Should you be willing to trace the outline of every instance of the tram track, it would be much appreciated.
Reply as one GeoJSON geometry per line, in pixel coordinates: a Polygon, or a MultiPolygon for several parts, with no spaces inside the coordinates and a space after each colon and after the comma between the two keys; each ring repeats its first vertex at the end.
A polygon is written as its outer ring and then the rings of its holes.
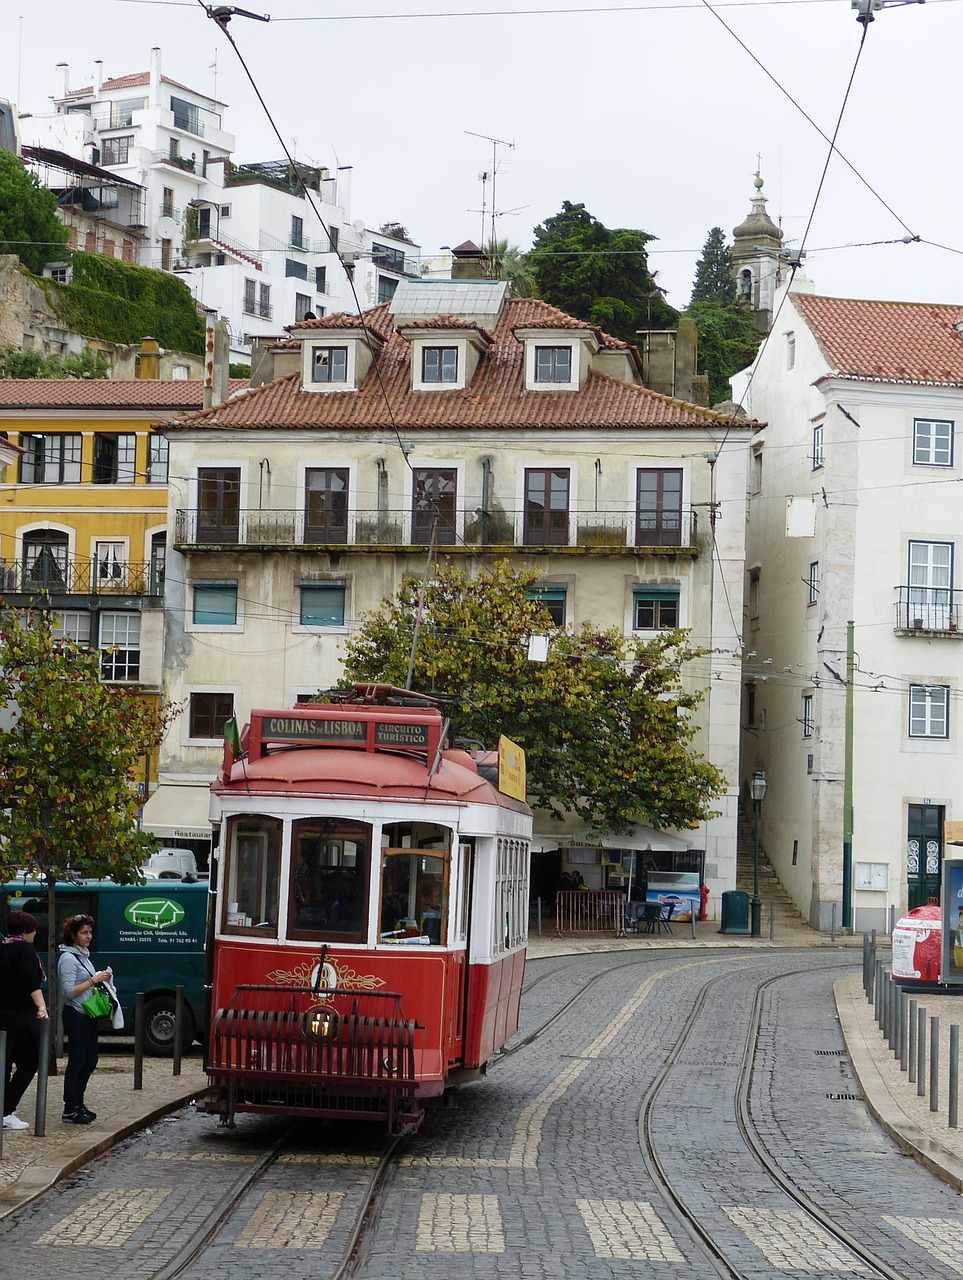
{"type": "MultiPolygon", "coordinates": [[[[886,1280],[905,1280],[905,1272],[895,1269],[873,1250],[859,1243],[786,1174],[770,1153],[755,1124],[752,1113],[752,1093],[754,1066],[763,1009],[768,991],[774,984],[798,976],[804,969],[785,972],[757,983],[738,1075],[734,1104],[738,1131],[746,1148],[778,1189],[814,1223],[848,1253],[854,1256],[869,1272],[886,1280]]],[[[660,1158],[656,1142],[653,1119],[660,1099],[674,1070],[681,1062],[694,1037],[711,991],[721,983],[731,981],[731,975],[724,975],[707,981],[697,994],[688,1016],[667,1058],[642,1101],[638,1119],[639,1146],[649,1175],[673,1217],[698,1247],[714,1274],[729,1280],[747,1280],[749,1273],[717,1242],[688,1205],[684,1196],[675,1187],[660,1158]]]]}

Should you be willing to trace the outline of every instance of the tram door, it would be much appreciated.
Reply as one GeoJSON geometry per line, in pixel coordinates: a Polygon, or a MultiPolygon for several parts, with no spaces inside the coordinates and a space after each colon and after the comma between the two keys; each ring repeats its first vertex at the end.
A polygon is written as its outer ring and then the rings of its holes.
{"type": "Polygon", "coordinates": [[[453,1012],[452,1041],[452,1059],[460,1059],[463,1055],[468,999],[468,982],[469,932],[472,910],[475,863],[474,848],[471,842],[457,844],[455,855],[457,872],[455,900],[452,905],[450,944],[454,951],[457,987],[450,1005],[453,1012]]]}
{"type": "Polygon", "coordinates": [[[907,841],[907,866],[908,910],[925,904],[931,897],[939,902],[943,851],[944,806],[911,804],[908,808],[907,841]]]}

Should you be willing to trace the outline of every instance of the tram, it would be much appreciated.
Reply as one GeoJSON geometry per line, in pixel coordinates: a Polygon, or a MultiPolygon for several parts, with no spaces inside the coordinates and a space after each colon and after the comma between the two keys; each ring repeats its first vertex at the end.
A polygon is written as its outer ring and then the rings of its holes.
{"type": "Polygon", "coordinates": [[[202,1107],[230,1126],[241,1111],[383,1122],[391,1133],[413,1132],[422,1118],[424,1100],[484,1073],[488,1061],[517,1030],[527,935],[531,810],[496,786],[495,754],[474,755],[453,745],[447,721],[433,700],[386,686],[356,686],[343,701],[302,705],[292,710],[254,710],[240,738],[241,756],[226,746],[224,767],[212,788],[212,818],[220,824],[209,952],[211,1012],[205,1067],[210,1082],[202,1107]]]}

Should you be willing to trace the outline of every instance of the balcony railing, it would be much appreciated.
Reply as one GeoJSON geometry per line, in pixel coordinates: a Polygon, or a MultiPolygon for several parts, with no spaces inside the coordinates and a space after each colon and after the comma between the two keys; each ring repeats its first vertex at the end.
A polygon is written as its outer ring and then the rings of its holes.
{"type": "MultiPolygon", "coordinates": [[[[575,548],[614,551],[669,552],[696,548],[696,512],[686,510],[680,519],[659,524],[638,520],[636,512],[549,512],[544,520],[541,512],[495,510],[488,512],[477,509],[459,512],[455,518],[439,511],[435,540],[438,545],[575,548]]],[[[394,547],[428,544],[435,519],[429,510],[352,511],[314,521],[302,510],[246,510],[234,511],[177,510],[173,545],[184,549],[225,545],[264,548],[328,545],[359,547],[373,546],[394,547]]]]}
{"type": "Polygon", "coordinates": [[[31,561],[22,560],[0,566],[0,595],[20,594],[35,595],[39,593],[97,595],[162,595],[164,590],[164,570],[162,565],[146,563],[102,562],[95,560],[68,560],[62,563],[52,558],[46,557],[31,561]]]}
{"type": "Polygon", "coordinates": [[[896,630],[929,633],[957,633],[961,609],[963,603],[963,592],[948,588],[934,587],[900,586],[897,607],[896,630]]]}

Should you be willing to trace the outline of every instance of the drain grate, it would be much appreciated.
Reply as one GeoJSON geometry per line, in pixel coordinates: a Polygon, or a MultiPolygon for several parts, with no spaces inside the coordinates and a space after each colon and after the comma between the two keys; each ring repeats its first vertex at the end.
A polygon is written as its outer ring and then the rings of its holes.
{"type": "Polygon", "coordinates": [[[854,1101],[861,1101],[864,1099],[859,1095],[842,1092],[832,1092],[826,1094],[826,1097],[831,1100],[854,1101]]]}
{"type": "Polygon", "coordinates": [[[828,1050],[826,1049],[818,1049],[814,1052],[817,1056],[846,1057],[846,1049],[840,1049],[828,1050]]]}

